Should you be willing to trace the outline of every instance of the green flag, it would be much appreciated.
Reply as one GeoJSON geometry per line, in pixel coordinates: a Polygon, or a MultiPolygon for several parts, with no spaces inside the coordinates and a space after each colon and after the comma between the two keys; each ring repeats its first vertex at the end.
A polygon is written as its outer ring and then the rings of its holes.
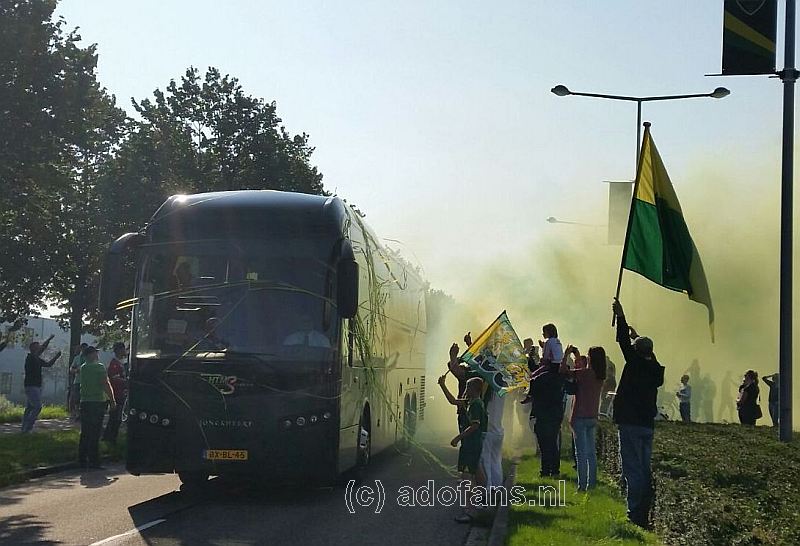
{"type": "Polygon", "coordinates": [[[676,291],[687,293],[690,299],[706,306],[708,310],[712,341],[714,337],[714,313],[705,273],[696,247],[690,235],[675,191],[647,126],[643,140],[623,257],[622,267],[640,274],[657,284],[676,291]]]}

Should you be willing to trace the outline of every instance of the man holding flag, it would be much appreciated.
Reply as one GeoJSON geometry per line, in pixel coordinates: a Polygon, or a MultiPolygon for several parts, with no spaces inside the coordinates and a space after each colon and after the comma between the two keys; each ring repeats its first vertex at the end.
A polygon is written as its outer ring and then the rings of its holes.
{"type": "Polygon", "coordinates": [[[707,282],[697,249],[689,233],[677,196],[651,136],[650,123],[646,122],[634,189],[618,280],[617,291],[612,308],[617,326],[617,340],[626,360],[614,401],[614,421],[618,425],[622,472],[627,484],[627,503],[629,520],[640,526],[647,528],[652,495],[650,466],[655,418],[657,411],[657,389],[664,383],[664,367],[659,364],[655,356],[651,339],[639,336],[629,327],[619,300],[623,269],[633,271],[664,287],[687,294],[689,298],[707,306],[712,342],[714,337],[714,314],[707,282]]]}
{"type": "Polygon", "coordinates": [[[651,459],[655,417],[657,412],[657,389],[664,383],[664,367],[659,364],[653,352],[653,343],[650,338],[639,336],[631,340],[633,330],[629,327],[621,303],[614,299],[613,310],[617,324],[617,339],[625,359],[625,363],[615,396],[613,418],[619,429],[619,443],[623,477],[627,485],[627,514],[630,521],[642,527],[647,527],[652,496],[651,475],[651,459]]]}

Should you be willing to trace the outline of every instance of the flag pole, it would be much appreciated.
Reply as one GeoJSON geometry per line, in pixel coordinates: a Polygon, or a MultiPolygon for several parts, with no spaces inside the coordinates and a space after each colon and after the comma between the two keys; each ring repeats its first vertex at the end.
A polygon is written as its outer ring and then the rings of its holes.
{"type": "MultiPolygon", "coordinates": [[[[642,124],[645,128],[645,133],[639,151],[636,173],[629,211],[628,221],[619,271],[615,295],[614,299],[618,300],[621,290],[624,267],[627,255],[630,232],[633,218],[634,201],[636,197],[639,184],[642,165],[642,156],[644,152],[643,142],[649,137],[651,123],[646,121],[642,124]]],[[[612,327],[616,325],[616,315],[612,315],[612,327]]]]}

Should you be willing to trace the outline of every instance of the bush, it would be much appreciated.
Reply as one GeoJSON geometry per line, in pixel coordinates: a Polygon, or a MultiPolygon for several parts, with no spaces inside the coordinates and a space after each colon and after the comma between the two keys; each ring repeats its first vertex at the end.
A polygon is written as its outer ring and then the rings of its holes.
{"type": "MultiPolygon", "coordinates": [[[[738,425],[690,424],[659,422],[656,427],[652,465],[656,498],[651,516],[658,534],[669,544],[717,544],[732,545],[777,544],[795,545],[800,543],[800,437],[789,444],[778,442],[774,429],[763,427],[748,428],[738,425]]],[[[619,478],[620,474],[616,427],[603,422],[598,440],[598,454],[607,472],[619,478]]]]}
{"type": "MultiPolygon", "coordinates": [[[[0,394],[0,423],[16,423],[21,422],[24,411],[24,407],[11,402],[4,396],[0,394]]],[[[39,415],[39,419],[60,419],[67,418],[69,414],[63,406],[53,405],[48,405],[43,407],[39,415]]]]}

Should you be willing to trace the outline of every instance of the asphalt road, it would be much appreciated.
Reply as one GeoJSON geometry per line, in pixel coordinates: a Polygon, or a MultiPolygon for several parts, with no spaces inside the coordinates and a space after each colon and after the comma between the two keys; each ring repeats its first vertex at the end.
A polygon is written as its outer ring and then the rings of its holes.
{"type": "MultiPolygon", "coordinates": [[[[436,487],[457,483],[442,468],[419,450],[413,448],[408,454],[384,453],[375,458],[361,485],[372,488],[361,492],[362,502],[371,506],[359,506],[356,485],[351,496],[352,515],[345,501],[347,487],[325,488],[297,487],[270,490],[213,480],[207,492],[200,496],[179,492],[179,480],[174,475],[133,477],[120,466],[109,466],[106,471],[60,473],[0,491],[0,544],[27,544],[182,545],[249,545],[253,544],[334,545],[378,544],[382,546],[423,544],[463,545],[470,527],[453,521],[460,511],[457,506],[398,506],[398,493],[403,486],[422,487],[432,478],[436,487]],[[376,514],[379,486],[386,494],[382,510],[376,514]]],[[[426,445],[427,449],[451,464],[455,461],[456,450],[426,445]]]]}

